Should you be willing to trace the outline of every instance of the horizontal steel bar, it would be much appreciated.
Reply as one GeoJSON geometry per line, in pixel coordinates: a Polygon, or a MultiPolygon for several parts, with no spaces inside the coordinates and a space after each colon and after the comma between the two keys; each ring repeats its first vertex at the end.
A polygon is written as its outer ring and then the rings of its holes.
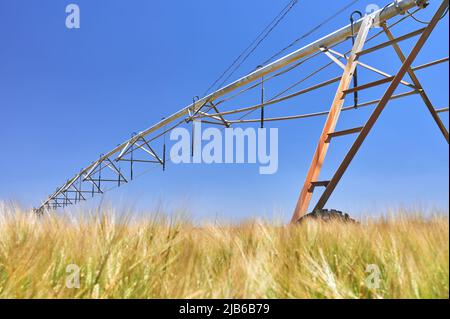
{"type": "Polygon", "coordinates": [[[155,160],[154,161],[150,160],[146,160],[132,159],[134,160],[128,159],[120,159],[120,161],[129,162],[134,162],[149,163],[153,163],[162,164],[159,161],[155,160]]]}
{"type": "Polygon", "coordinates": [[[223,122],[213,122],[215,121],[202,120],[201,122],[203,123],[215,125],[228,126],[223,122]]]}
{"type": "Polygon", "coordinates": [[[427,28],[425,27],[420,29],[419,29],[399,37],[392,40],[387,41],[375,46],[361,51],[356,53],[358,56],[362,56],[367,54],[381,49],[396,43],[403,41],[420,34],[427,28]]]}
{"type": "MultiPolygon", "coordinates": [[[[264,121],[277,121],[297,119],[307,118],[327,115],[330,111],[324,111],[320,112],[288,116],[272,118],[265,118],[264,121]]],[[[365,102],[357,105],[356,108],[352,105],[353,106],[347,106],[342,108],[342,111],[354,110],[360,108],[377,104],[381,100],[373,100],[371,101],[365,102]]],[[[420,93],[416,90],[398,94],[392,96],[391,100],[400,98],[420,93]]],[[[259,119],[250,119],[246,120],[237,120],[229,121],[230,124],[249,123],[253,123],[262,121],[259,119]]]]}
{"type": "Polygon", "coordinates": [[[444,58],[427,63],[417,66],[412,68],[412,71],[415,71],[430,67],[439,64],[444,63],[449,61],[449,57],[445,57],[447,58],[444,58]]]}
{"type": "Polygon", "coordinates": [[[308,190],[309,192],[313,192],[316,186],[317,187],[327,187],[330,182],[331,181],[314,181],[309,184],[311,184],[308,190]]]}
{"type": "Polygon", "coordinates": [[[358,127],[354,128],[338,131],[333,132],[328,134],[328,136],[327,141],[329,142],[332,138],[340,136],[346,136],[344,135],[354,134],[359,132],[364,128],[362,127],[358,127]]]}
{"type": "Polygon", "coordinates": [[[72,190],[68,190],[65,192],[74,193],[81,193],[90,194],[93,192],[91,191],[80,191],[72,190]]]}
{"type": "Polygon", "coordinates": [[[358,91],[364,90],[370,88],[381,85],[387,83],[391,82],[394,78],[394,76],[392,76],[384,78],[374,81],[355,87],[345,90],[343,92],[344,95],[358,91]]]}

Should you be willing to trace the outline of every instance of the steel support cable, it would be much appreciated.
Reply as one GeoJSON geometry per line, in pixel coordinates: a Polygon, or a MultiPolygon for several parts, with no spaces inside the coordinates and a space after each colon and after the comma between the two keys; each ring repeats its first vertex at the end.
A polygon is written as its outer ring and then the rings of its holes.
{"type": "MultiPolygon", "coordinates": [[[[408,15],[403,17],[388,27],[386,29],[390,29],[397,25],[405,20],[410,17],[413,17],[413,13],[414,14],[422,9],[418,8],[412,13],[408,13],[408,15]]],[[[288,91],[299,84],[300,84],[304,81],[303,80],[299,81],[295,84],[291,86],[281,93],[276,95],[271,100],[276,98],[288,91]]],[[[380,31],[367,39],[366,43],[370,41],[384,33],[384,31],[380,31]]],[[[317,71],[320,71],[333,64],[335,63],[331,62],[329,64],[325,65],[317,71]]],[[[345,51],[344,56],[351,52],[351,50],[350,50],[346,52],[345,51]]],[[[247,114],[250,114],[257,109],[253,109],[247,114]]]]}
{"type": "MultiPolygon", "coordinates": [[[[301,95],[302,90],[299,91],[286,96],[276,100],[274,100],[282,94],[288,91],[298,85],[305,81],[302,79],[295,84],[290,86],[289,88],[284,90],[281,94],[279,93],[267,101],[264,105],[271,105],[285,100],[291,98],[301,95]]],[[[224,112],[211,114],[210,116],[227,115],[239,113],[243,112],[248,111],[247,115],[264,106],[261,104],[251,106],[224,112]]],[[[406,15],[408,16],[403,17],[388,27],[390,29],[397,25],[401,22],[410,17],[410,15],[406,15]]],[[[330,62],[313,72],[316,74],[327,67],[331,66],[335,62],[330,62]]],[[[381,31],[367,39],[366,43],[376,38],[385,32],[381,31]]],[[[345,51],[344,56],[352,51],[350,50],[346,52],[345,51]]],[[[311,74],[306,77],[308,78],[311,77],[311,74]]],[[[421,9],[417,9],[416,12],[421,9]]]]}
{"type": "MultiPolygon", "coordinates": [[[[293,70],[306,62],[317,56],[323,54],[321,53],[323,52],[319,51],[315,53],[292,65],[287,66],[286,68],[276,73],[265,78],[264,82],[267,82],[275,78],[293,70]]],[[[232,99],[250,90],[260,86],[262,82],[258,82],[230,96],[216,102],[216,105],[219,105],[232,99]]],[[[333,48],[338,45],[345,41],[345,40],[332,45],[330,48],[333,48]]]]}
{"type": "MultiPolygon", "coordinates": [[[[299,38],[295,40],[289,45],[278,52],[262,63],[263,65],[269,62],[274,58],[287,50],[293,46],[299,41],[305,38],[310,35],[338,15],[360,0],[353,0],[353,1],[339,10],[332,16],[326,19],[321,23],[303,35],[299,38]]],[[[249,90],[259,86],[260,83],[253,85],[250,87],[239,92],[232,97],[235,97],[249,90]]],[[[291,65],[292,69],[297,67],[305,62],[311,58],[315,56],[313,55],[298,63],[292,66],[291,65]]],[[[225,101],[227,101],[232,98],[228,98],[218,102],[216,105],[225,101]]],[[[279,74],[282,74],[291,70],[291,68],[285,71],[279,72],[279,74]]],[[[266,81],[278,75],[278,74],[270,77],[265,80],[266,81]]],[[[338,45],[338,43],[334,45],[338,45]]]]}
{"type": "Polygon", "coordinates": [[[319,68],[300,80],[296,82],[287,88],[277,94],[267,101],[269,102],[276,99],[292,89],[293,88],[299,85],[312,77],[316,75],[327,68],[334,64],[334,62],[332,61],[328,63],[319,68]]]}
{"type": "Polygon", "coordinates": [[[203,115],[209,117],[223,115],[227,115],[249,111],[253,111],[261,107],[281,102],[295,97],[302,94],[310,91],[310,88],[317,86],[325,86],[324,83],[330,84],[334,83],[338,81],[340,77],[336,77],[308,88],[301,90],[285,96],[281,97],[280,96],[290,90],[294,87],[302,83],[308,79],[322,71],[328,67],[334,64],[334,62],[328,62],[328,63],[316,70],[309,74],[286,89],[285,89],[268,100],[264,103],[259,104],[251,106],[223,112],[206,115],[203,115]]]}
{"type": "MultiPolygon", "coordinates": [[[[256,105],[250,108],[248,108],[248,112],[246,113],[241,117],[238,119],[240,120],[245,117],[251,114],[258,109],[259,109],[264,106],[272,105],[295,97],[307,92],[303,92],[307,90],[309,92],[313,90],[304,89],[306,90],[301,90],[284,97],[275,100],[275,99],[270,100],[267,102],[263,104],[256,105]]],[[[320,85],[323,86],[328,85],[339,81],[341,77],[336,77],[321,83],[326,85],[320,85]]],[[[244,111],[246,110],[240,109],[239,113],[244,111]]]]}
{"type": "Polygon", "coordinates": [[[285,52],[289,49],[291,48],[300,41],[304,39],[319,29],[339,15],[350,7],[357,3],[360,0],[354,0],[340,9],[335,13],[320,23],[304,34],[290,43],[290,44],[274,54],[272,56],[262,63],[262,65],[264,65],[271,61],[278,56],[285,52]]]}
{"type": "Polygon", "coordinates": [[[228,111],[224,111],[219,113],[208,114],[203,116],[199,116],[199,118],[204,117],[210,117],[222,115],[227,115],[245,112],[246,111],[253,111],[258,109],[263,106],[266,106],[278,103],[295,97],[300,95],[314,90],[314,88],[322,87],[339,81],[340,76],[338,76],[325,81],[307,88],[276,99],[267,100],[265,103],[261,103],[254,105],[228,111]]]}
{"type": "MultiPolygon", "coordinates": [[[[317,56],[322,54],[322,50],[315,53],[294,64],[287,67],[287,68],[280,71],[266,78],[263,82],[266,82],[285,73],[289,72],[311,59],[317,56]]],[[[235,94],[225,98],[215,103],[218,105],[228,101],[244,93],[261,85],[262,83],[258,82],[240,91],[235,94]]],[[[331,49],[340,44],[344,42],[349,39],[347,39],[340,42],[336,43],[328,48],[331,49]]],[[[382,31],[376,34],[367,40],[368,43],[371,39],[375,38],[383,33],[382,31]]],[[[408,17],[403,17],[403,18],[390,26],[392,27],[408,17]]],[[[349,53],[351,51],[347,51],[345,54],[349,53]]]]}
{"type": "MultiPolygon", "coordinates": [[[[274,99],[285,93],[299,84],[300,84],[304,81],[302,80],[301,80],[297,82],[297,84],[292,85],[287,89],[280,94],[280,93],[273,97],[271,98],[274,99]]],[[[405,20],[409,16],[404,16],[406,17],[403,17],[394,23],[390,26],[387,28],[389,29],[393,27],[399,23],[405,20]]],[[[380,35],[384,33],[384,31],[380,31],[373,36],[371,37],[366,40],[366,43],[372,40],[380,35]]],[[[318,69],[316,73],[317,73],[331,65],[335,63],[333,62],[331,62],[327,64],[318,69]]],[[[350,50],[346,52],[343,54],[346,55],[352,51],[350,50]]],[[[318,55],[322,53],[322,51],[320,51],[316,54],[318,55]]],[[[416,12],[421,9],[418,9],[414,12],[416,12]]],[[[337,45],[336,43],[333,47],[337,45]]]]}
{"type": "MultiPolygon", "coordinates": [[[[304,59],[285,69],[280,71],[273,75],[266,78],[265,83],[275,77],[279,76],[301,65],[305,62],[322,53],[321,51],[317,52],[317,53],[305,58],[304,59]]],[[[258,87],[262,83],[258,82],[258,83],[252,85],[248,87],[229,97],[227,97],[217,102],[216,105],[218,105],[230,100],[254,88],[258,87]]],[[[408,18],[411,14],[410,14],[401,18],[388,27],[391,28],[408,18]]],[[[368,42],[373,39],[384,33],[384,31],[381,31],[368,38],[366,42],[368,42]]],[[[346,41],[345,40],[328,47],[332,48],[346,41]]],[[[412,14],[413,14],[422,9],[416,9],[412,14]]],[[[350,53],[349,51],[344,54],[350,53]]]]}
{"type": "MultiPolygon", "coordinates": [[[[415,12],[414,13],[410,13],[408,10],[406,11],[416,22],[427,25],[430,24],[430,21],[424,21],[418,18],[417,18],[414,16],[415,12]]],[[[441,20],[447,15],[449,11],[449,7],[448,6],[445,12],[444,12],[439,20],[441,20]]]]}
{"type": "MultiPolygon", "coordinates": [[[[277,94],[268,100],[263,104],[272,104],[283,101],[278,99],[275,103],[273,101],[280,96],[290,90],[294,87],[297,86],[318,73],[322,71],[328,67],[334,64],[333,62],[328,62],[328,63],[317,69],[292,85],[286,89],[277,94]]],[[[218,105],[235,97],[249,90],[261,85],[261,83],[256,83],[248,88],[241,91],[236,94],[225,99],[219,101],[216,105],[218,105]]],[[[252,106],[250,107],[244,108],[237,112],[229,113],[233,111],[228,111],[212,114],[210,116],[216,116],[237,113],[248,110],[256,106],[252,106]]],[[[319,51],[317,52],[291,67],[296,67],[310,59],[321,54],[323,52],[319,51]]],[[[265,79],[265,83],[275,77],[280,75],[293,69],[287,69],[289,70],[284,70],[273,75],[265,79]]],[[[289,95],[282,100],[289,98],[299,95],[293,92],[293,96],[289,95]]],[[[334,44],[333,47],[341,43],[334,44]]],[[[256,105],[261,107],[261,104],[256,105]]],[[[201,117],[209,116],[207,115],[205,115],[201,117]]]]}
{"type": "Polygon", "coordinates": [[[294,0],[291,5],[288,9],[281,17],[278,21],[276,21],[274,25],[269,29],[264,37],[260,39],[252,49],[247,54],[234,68],[228,76],[222,81],[218,87],[222,87],[231,77],[242,65],[248,58],[259,46],[278,25],[287,15],[289,12],[295,5],[298,1],[299,0],[294,0]]]}
{"type": "MultiPolygon", "coordinates": [[[[318,112],[308,113],[296,115],[285,116],[273,118],[265,118],[265,121],[278,121],[298,119],[308,118],[326,115],[330,112],[328,111],[320,111],[318,112]]],[[[353,106],[346,106],[341,109],[341,111],[355,110],[356,109],[373,105],[379,102],[379,100],[372,100],[358,104],[357,108],[353,106]]],[[[415,94],[419,94],[419,90],[412,90],[407,92],[398,94],[393,96],[392,99],[396,99],[408,96],[415,94]]],[[[254,119],[244,120],[241,119],[237,120],[230,120],[229,122],[230,124],[249,123],[254,123],[259,121],[259,119],[254,119]]]]}
{"type": "MultiPolygon", "coordinates": [[[[264,82],[267,82],[274,78],[275,78],[293,70],[316,56],[321,54],[321,52],[317,52],[317,53],[307,57],[300,61],[292,65],[290,65],[286,68],[276,73],[265,78],[264,82]]],[[[262,82],[258,82],[246,88],[241,90],[238,92],[232,95],[220,100],[215,105],[219,105],[232,99],[244,93],[260,86],[262,82]]]]}
{"type": "Polygon", "coordinates": [[[245,48],[232,63],[231,65],[227,67],[223,73],[211,84],[205,92],[204,95],[207,95],[212,88],[237,64],[246,53],[250,50],[250,52],[243,58],[241,62],[223,82],[223,83],[217,86],[221,87],[229,78],[256,49],[262,42],[273,30],[289,12],[295,5],[299,0],[290,0],[289,2],[279,13],[258,35],[250,44],[250,45],[245,48]]]}

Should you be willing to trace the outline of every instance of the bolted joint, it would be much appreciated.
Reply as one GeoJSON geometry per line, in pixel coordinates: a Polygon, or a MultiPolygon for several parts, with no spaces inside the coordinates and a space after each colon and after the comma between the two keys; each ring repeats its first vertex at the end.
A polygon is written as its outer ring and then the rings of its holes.
{"type": "MultiPolygon", "coordinates": [[[[405,15],[403,14],[408,13],[408,10],[403,7],[402,4],[403,1],[398,0],[394,0],[394,5],[400,15],[405,15]]],[[[422,9],[427,7],[429,4],[429,0],[416,0],[415,2],[418,7],[422,9]]]]}
{"type": "MultiPolygon", "coordinates": [[[[406,10],[400,5],[399,0],[395,0],[394,3],[394,5],[397,10],[397,12],[401,15],[403,15],[408,11],[406,10]]],[[[420,0],[416,0],[418,1],[420,0]]]]}
{"type": "Polygon", "coordinates": [[[426,8],[429,4],[429,1],[427,0],[416,0],[416,5],[422,9],[426,8]]]}

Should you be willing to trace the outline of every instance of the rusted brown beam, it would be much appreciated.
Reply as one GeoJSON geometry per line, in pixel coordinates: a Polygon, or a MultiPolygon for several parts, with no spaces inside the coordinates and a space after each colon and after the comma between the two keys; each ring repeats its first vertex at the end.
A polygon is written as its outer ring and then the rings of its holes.
{"type": "Polygon", "coordinates": [[[364,127],[358,127],[354,128],[338,131],[331,133],[328,134],[327,142],[329,142],[332,138],[340,136],[343,136],[351,134],[359,133],[362,129],[364,127]]]}
{"type": "Polygon", "coordinates": [[[330,133],[334,132],[344,101],[342,97],[343,91],[348,89],[356,67],[357,61],[357,57],[355,53],[361,51],[367,38],[370,29],[372,25],[372,21],[370,17],[366,17],[362,23],[349,58],[342,76],[328,115],[327,119],[325,123],[309,169],[299,196],[295,210],[291,220],[293,224],[307,212],[312,196],[312,192],[310,191],[311,183],[317,180],[319,176],[328,149],[329,143],[326,142],[330,133]]]}
{"type": "Polygon", "coordinates": [[[381,49],[392,45],[423,33],[426,27],[414,31],[404,35],[397,38],[393,38],[388,41],[385,42],[357,53],[357,56],[361,56],[381,49]]]}
{"type": "Polygon", "coordinates": [[[444,58],[440,59],[434,61],[423,64],[412,68],[413,71],[415,71],[430,67],[439,64],[444,63],[449,61],[449,57],[444,58]]]}
{"type": "Polygon", "coordinates": [[[315,209],[322,209],[326,203],[351,162],[380,115],[384,109],[400,82],[407,72],[433,30],[448,6],[448,0],[442,1],[442,3],[429,24],[425,29],[409,55],[404,61],[400,69],[387,89],[385,93],[358,136],[330,181],[324,192],[316,204],[315,209]]]}
{"type": "Polygon", "coordinates": [[[391,77],[388,77],[371,82],[361,85],[360,86],[351,88],[343,91],[343,94],[347,94],[352,93],[356,91],[360,91],[363,90],[377,86],[390,82],[394,79],[394,76],[389,76],[391,77]]]}
{"type": "Polygon", "coordinates": [[[313,192],[315,187],[326,187],[329,183],[331,181],[314,181],[310,183],[309,192],[313,192]]]}

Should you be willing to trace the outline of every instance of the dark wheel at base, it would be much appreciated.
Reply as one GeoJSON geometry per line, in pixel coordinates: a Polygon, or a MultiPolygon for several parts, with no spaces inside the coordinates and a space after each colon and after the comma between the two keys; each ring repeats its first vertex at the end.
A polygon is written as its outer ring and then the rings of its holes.
{"type": "Polygon", "coordinates": [[[347,223],[357,223],[357,221],[353,219],[347,214],[337,210],[331,209],[332,210],[324,209],[319,209],[305,215],[298,220],[297,223],[301,223],[305,221],[314,220],[329,222],[330,221],[335,221],[347,223]]]}

